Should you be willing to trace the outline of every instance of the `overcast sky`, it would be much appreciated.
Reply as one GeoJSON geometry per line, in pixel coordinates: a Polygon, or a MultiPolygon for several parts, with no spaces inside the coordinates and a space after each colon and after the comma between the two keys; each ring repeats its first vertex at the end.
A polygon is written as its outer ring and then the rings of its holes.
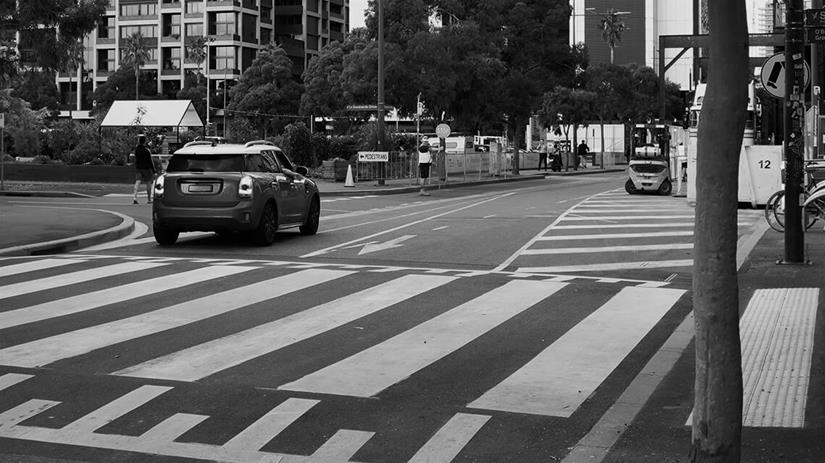
{"type": "Polygon", "coordinates": [[[360,27],[364,27],[364,11],[367,7],[367,0],[350,0],[350,30],[360,27]]]}

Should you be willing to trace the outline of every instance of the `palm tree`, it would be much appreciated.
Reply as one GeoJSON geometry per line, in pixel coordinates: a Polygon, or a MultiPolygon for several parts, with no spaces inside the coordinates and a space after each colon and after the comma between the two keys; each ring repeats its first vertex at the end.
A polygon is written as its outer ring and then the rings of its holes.
{"type": "Polygon", "coordinates": [[[136,100],[139,100],[139,86],[140,68],[148,61],[150,56],[148,49],[140,32],[136,32],[125,38],[123,49],[124,59],[124,64],[133,65],[135,70],[136,96],[136,100]]]}
{"type": "MultiPolygon", "coordinates": [[[[83,56],[85,48],[82,41],[74,41],[68,45],[66,49],[65,62],[66,70],[69,76],[69,94],[71,91],[73,82],[72,78],[77,73],[77,69],[83,65],[84,61],[84,56],[83,56]]],[[[76,100],[75,102],[70,102],[69,109],[69,117],[71,120],[72,114],[72,106],[76,104],[76,100]]]]}
{"type": "Polygon", "coordinates": [[[621,33],[627,29],[627,28],[620,15],[625,12],[619,12],[613,9],[609,9],[602,17],[599,28],[602,32],[602,38],[605,43],[607,43],[610,49],[610,63],[614,64],[614,49],[617,42],[621,42],[621,33]]]}
{"type": "Polygon", "coordinates": [[[195,37],[190,43],[187,48],[187,54],[190,61],[198,64],[198,84],[200,84],[201,72],[201,67],[207,56],[207,48],[209,40],[205,37],[201,36],[199,37],[195,37]]]}

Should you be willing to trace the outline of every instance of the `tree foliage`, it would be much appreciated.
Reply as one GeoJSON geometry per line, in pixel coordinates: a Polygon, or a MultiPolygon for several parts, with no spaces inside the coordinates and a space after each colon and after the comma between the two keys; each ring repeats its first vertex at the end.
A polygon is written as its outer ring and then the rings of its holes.
{"type": "Polygon", "coordinates": [[[272,122],[280,115],[296,114],[298,109],[302,86],[293,79],[292,62],[282,48],[274,43],[270,43],[258,51],[255,59],[252,63],[243,73],[238,83],[229,91],[232,103],[227,106],[229,110],[241,115],[253,118],[258,129],[264,137],[276,125],[272,122]]]}
{"type": "Polygon", "coordinates": [[[53,72],[33,70],[28,70],[23,73],[13,88],[14,95],[28,102],[33,109],[41,109],[46,108],[51,111],[57,111],[59,104],[57,87],[55,83],[55,76],[53,72]]]}
{"type": "MultiPolygon", "coordinates": [[[[7,0],[0,3],[0,17],[6,18],[7,25],[13,30],[19,30],[25,39],[24,47],[33,51],[31,55],[38,67],[50,70],[58,70],[65,65],[67,55],[66,50],[75,43],[82,39],[84,35],[93,30],[109,2],[108,0],[79,0],[75,1],[59,0],[28,0],[15,2],[7,0]]],[[[1,69],[5,63],[0,62],[1,69]]],[[[0,61],[5,58],[0,55],[0,61]]]]}

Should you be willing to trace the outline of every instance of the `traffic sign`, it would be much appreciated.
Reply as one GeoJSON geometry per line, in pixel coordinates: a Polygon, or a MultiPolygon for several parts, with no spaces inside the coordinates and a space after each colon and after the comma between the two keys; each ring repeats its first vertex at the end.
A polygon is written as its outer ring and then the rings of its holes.
{"type": "Polygon", "coordinates": [[[825,9],[807,9],[803,11],[805,16],[804,23],[805,27],[825,27],[825,9]]]}
{"type": "Polygon", "coordinates": [[[825,42],[825,26],[820,27],[807,27],[804,29],[805,33],[805,43],[820,43],[825,42]]]}
{"type": "Polygon", "coordinates": [[[358,162],[389,162],[389,152],[385,151],[358,151],[358,162]]]}
{"type": "MultiPolygon", "coordinates": [[[[776,98],[784,98],[785,92],[785,58],[784,53],[777,53],[767,59],[762,67],[760,78],[762,84],[766,91],[776,98]]],[[[810,79],[810,70],[809,65],[805,61],[804,76],[805,87],[808,86],[810,79]]]]}
{"type": "Polygon", "coordinates": [[[436,135],[440,138],[445,138],[449,136],[451,132],[451,129],[449,125],[442,123],[437,125],[436,130],[436,135]]]}

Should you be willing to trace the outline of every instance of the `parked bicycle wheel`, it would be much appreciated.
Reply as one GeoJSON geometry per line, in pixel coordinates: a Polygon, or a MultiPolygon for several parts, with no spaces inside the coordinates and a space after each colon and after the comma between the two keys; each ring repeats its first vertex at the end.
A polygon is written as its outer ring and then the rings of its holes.
{"type": "Polygon", "coordinates": [[[784,232],[784,191],[781,190],[774,193],[767,201],[764,212],[766,220],[771,228],[779,232],[784,232]]]}
{"type": "MultiPolygon", "coordinates": [[[[774,193],[767,201],[765,209],[765,216],[768,223],[773,229],[780,232],[784,232],[785,214],[785,210],[784,191],[781,190],[774,193]]],[[[805,230],[810,229],[817,220],[817,215],[809,210],[804,210],[805,230]]],[[[803,192],[803,202],[808,197],[808,192],[803,192]]]]}

